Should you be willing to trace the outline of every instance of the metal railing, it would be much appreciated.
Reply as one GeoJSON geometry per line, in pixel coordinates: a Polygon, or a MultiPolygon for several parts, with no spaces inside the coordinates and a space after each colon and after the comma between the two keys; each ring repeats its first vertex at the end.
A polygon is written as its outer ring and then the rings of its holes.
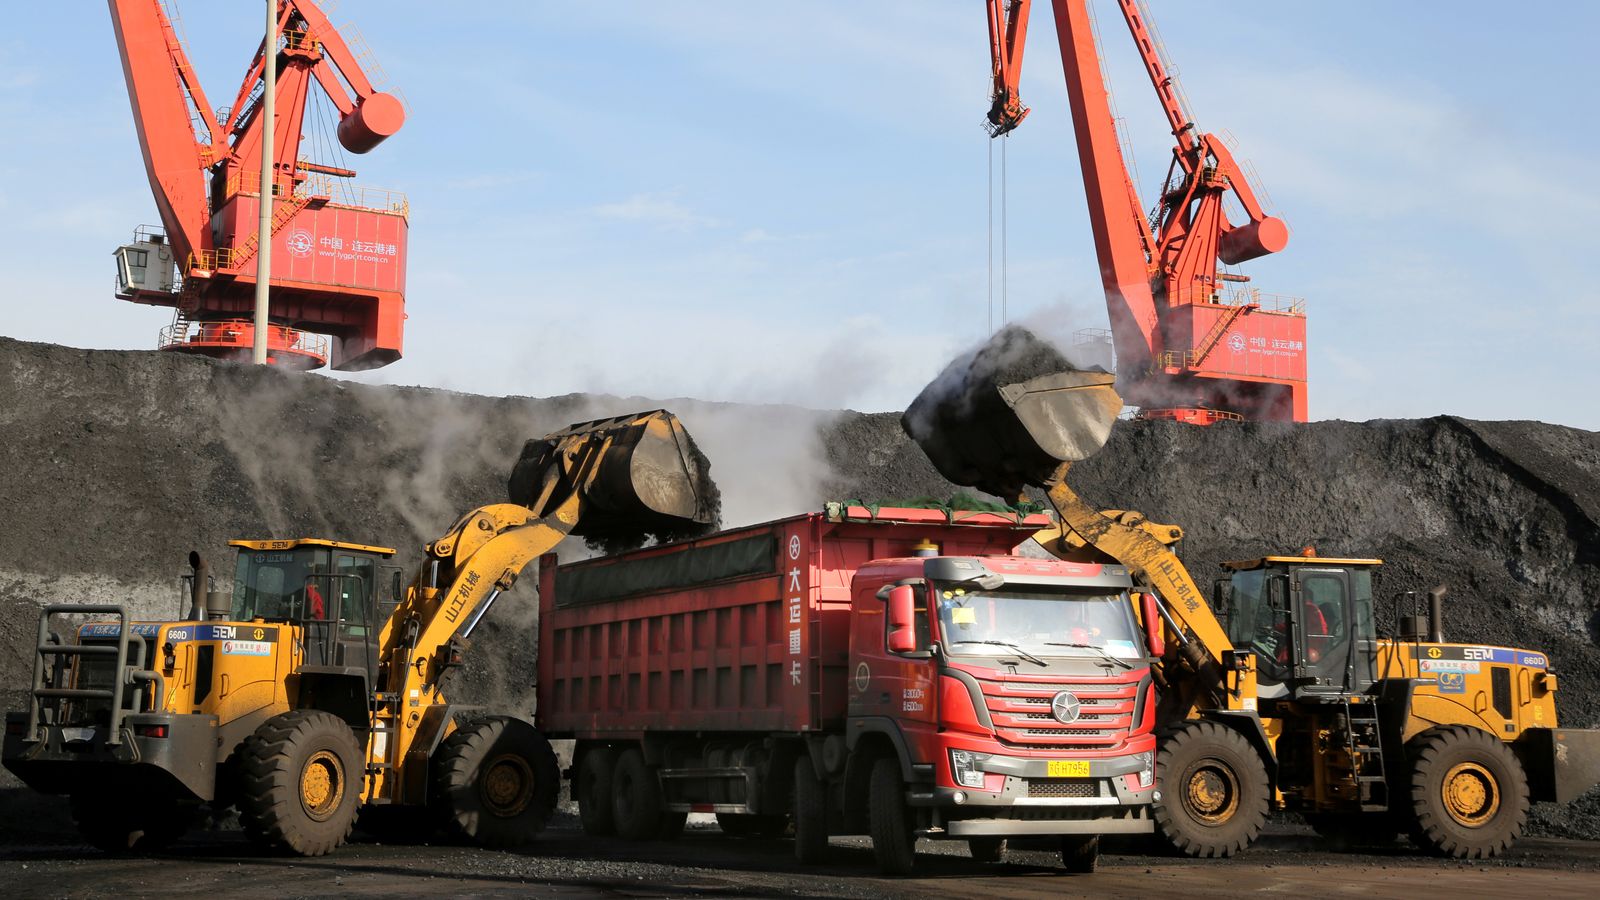
{"type": "MultiPolygon", "coordinates": [[[[236,347],[247,349],[252,346],[254,324],[247,320],[224,320],[220,321],[177,321],[161,329],[158,338],[158,350],[211,347],[236,347]]],[[[280,325],[268,325],[268,351],[286,352],[310,356],[326,361],[329,351],[329,340],[327,336],[280,325]]]]}
{"type": "MultiPolygon", "coordinates": [[[[46,704],[50,701],[52,717],[59,722],[59,703],[63,700],[105,700],[110,704],[105,744],[112,746],[120,745],[122,721],[128,715],[148,711],[144,689],[127,694],[124,688],[139,684],[152,684],[158,699],[165,695],[164,680],[160,673],[144,668],[146,644],[143,638],[132,633],[126,608],[119,604],[80,605],[53,604],[45,607],[39,619],[26,741],[38,741],[46,704]],[[76,656],[81,660],[96,656],[113,656],[114,662],[110,686],[106,688],[64,687],[58,683],[45,684],[46,657],[62,658],[76,656]],[[56,615],[91,615],[112,614],[119,618],[117,645],[51,642],[50,619],[56,615]],[[124,700],[131,700],[131,709],[124,710],[124,700]]],[[[65,665],[52,666],[57,682],[64,677],[65,665]]],[[[81,674],[82,666],[74,669],[81,674]]]]}

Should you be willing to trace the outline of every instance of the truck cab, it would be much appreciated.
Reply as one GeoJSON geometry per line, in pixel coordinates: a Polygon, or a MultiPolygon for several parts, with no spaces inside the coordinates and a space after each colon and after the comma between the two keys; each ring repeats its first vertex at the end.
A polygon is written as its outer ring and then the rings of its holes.
{"type": "Polygon", "coordinates": [[[1133,583],[1125,567],[1014,557],[939,556],[930,542],[919,557],[878,561],[860,569],[853,580],[848,734],[853,751],[869,741],[888,741],[902,761],[911,828],[922,835],[970,840],[977,855],[985,843],[1015,836],[1144,833],[1153,829],[1147,810],[1152,796],[1155,700],[1147,639],[1130,598],[1133,583]]]}

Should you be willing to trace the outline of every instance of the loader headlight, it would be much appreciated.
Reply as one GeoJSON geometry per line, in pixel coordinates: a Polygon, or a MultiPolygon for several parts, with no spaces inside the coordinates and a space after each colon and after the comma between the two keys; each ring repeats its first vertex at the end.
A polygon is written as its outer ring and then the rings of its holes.
{"type": "Polygon", "coordinates": [[[990,758],[990,754],[979,753],[953,748],[949,753],[952,774],[956,784],[964,787],[983,789],[985,777],[979,766],[990,758]]]}
{"type": "Polygon", "coordinates": [[[1148,788],[1154,784],[1153,752],[1148,751],[1135,756],[1141,766],[1138,774],[1138,788],[1148,788]]]}

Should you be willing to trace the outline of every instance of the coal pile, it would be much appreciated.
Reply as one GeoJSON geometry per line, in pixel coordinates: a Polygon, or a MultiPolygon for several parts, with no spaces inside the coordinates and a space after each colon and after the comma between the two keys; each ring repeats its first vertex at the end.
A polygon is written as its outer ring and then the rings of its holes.
{"type": "MultiPolygon", "coordinates": [[[[88,351],[0,339],[0,669],[0,704],[16,709],[31,672],[30,645],[38,608],[44,602],[126,602],[138,616],[176,616],[185,557],[195,547],[224,563],[228,538],[321,535],[395,547],[406,566],[462,512],[506,497],[506,477],[525,439],[583,420],[666,406],[678,414],[716,468],[725,525],[738,526],[816,508],[826,499],[948,496],[956,492],[901,429],[898,415],[591,396],[491,398],[438,390],[369,386],[153,352],[88,351]]],[[[1105,450],[1073,466],[1071,483],[1091,503],[1136,510],[1187,529],[1181,552],[1202,583],[1225,560],[1314,546],[1325,555],[1374,555],[1386,560],[1378,585],[1380,628],[1393,629],[1407,593],[1447,583],[1446,638],[1545,650],[1562,678],[1557,702],[1563,724],[1600,726],[1600,434],[1531,422],[1480,422],[1438,416],[1423,420],[1287,425],[1226,423],[1206,429],[1161,422],[1117,422],[1105,450]]],[[[449,687],[453,699],[528,714],[533,695],[535,582],[531,570],[476,631],[468,664],[449,687]]],[[[1593,795],[1568,810],[1541,809],[1535,819],[1559,833],[1600,838],[1600,803],[1593,795]]],[[[579,541],[560,548],[568,560],[588,553],[579,541]]]]}

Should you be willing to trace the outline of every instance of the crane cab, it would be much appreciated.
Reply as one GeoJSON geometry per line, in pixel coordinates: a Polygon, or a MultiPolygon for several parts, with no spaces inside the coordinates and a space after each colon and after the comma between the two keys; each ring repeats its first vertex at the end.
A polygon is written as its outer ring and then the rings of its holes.
{"type": "Polygon", "coordinates": [[[1377,639],[1373,613],[1372,574],[1382,560],[1331,558],[1304,555],[1264,557],[1223,563],[1229,577],[1217,581],[1213,607],[1222,619],[1233,647],[1254,653],[1262,698],[1337,699],[1368,691],[1375,678],[1377,639]]]}

